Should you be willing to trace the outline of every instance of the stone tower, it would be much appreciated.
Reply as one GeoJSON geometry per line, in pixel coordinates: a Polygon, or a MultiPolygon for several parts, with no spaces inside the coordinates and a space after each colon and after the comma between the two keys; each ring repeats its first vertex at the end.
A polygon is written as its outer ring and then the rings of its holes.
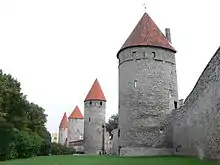
{"type": "Polygon", "coordinates": [[[171,45],[170,29],[166,29],[167,38],[163,34],[148,14],[144,12],[144,14],[124,44],[117,54],[117,58],[119,59],[119,126],[118,134],[119,138],[119,153],[122,155],[152,155],[165,154],[169,153],[172,144],[168,144],[167,139],[167,134],[166,118],[168,114],[170,114],[171,110],[178,107],[178,103],[177,80],[176,71],[175,54],[176,50],[171,45]]]}
{"type": "Polygon", "coordinates": [[[69,142],[81,140],[83,139],[84,125],[84,118],[77,105],[71,114],[68,119],[68,133],[67,144],[69,144],[69,142]]]}
{"type": "Polygon", "coordinates": [[[103,141],[103,124],[105,124],[106,104],[106,100],[99,83],[97,79],[96,79],[84,101],[84,145],[85,153],[88,154],[98,154],[102,151],[103,141]]]}
{"type": "Polygon", "coordinates": [[[62,119],[60,124],[59,127],[59,135],[58,142],[63,145],[66,145],[67,140],[67,136],[68,122],[66,112],[65,112],[62,119]]]}

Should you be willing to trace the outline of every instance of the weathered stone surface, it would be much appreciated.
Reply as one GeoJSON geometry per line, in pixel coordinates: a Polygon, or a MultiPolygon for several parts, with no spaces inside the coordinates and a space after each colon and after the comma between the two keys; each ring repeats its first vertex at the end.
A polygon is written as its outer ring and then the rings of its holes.
{"type": "Polygon", "coordinates": [[[219,48],[213,57],[206,67],[192,91],[185,101],[184,105],[178,109],[173,112],[173,122],[172,120],[173,127],[173,131],[174,147],[176,150],[175,154],[187,155],[191,155],[199,157],[199,158],[218,159],[220,160],[220,50],[219,48]]]}
{"type": "Polygon", "coordinates": [[[125,49],[121,51],[118,57],[119,59],[119,127],[120,131],[119,144],[122,148],[120,149],[125,151],[127,147],[130,153],[132,146],[136,151],[139,146],[141,152],[143,151],[143,147],[148,148],[168,148],[172,146],[171,143],[167,142],[168,133],[170,130],[168,124],[167,118],[171,111],[171,110],[175,108],[174,103],[175,101],[178,107],[177,81],[176,72],[175,57],[173,51],[155,47],[142,47],[138,46],[125,49]]]}
{"type": "Polygon", "coordinates": [[[114,155],[118,155],[118,139],[119,141],[118,136],[118,129],[114,129],[112,132],[113,137],[112,142],[112,152],[114,155]]]}
{"type": "Polygon", "coordinates": [[[84,125],[84,119],[73,119],[75,118],[71,119],[73,118],[69,119],[68,126],[68,133],[67,144],[69,144],[69,142],[81,140],[83,139],[84,125]]]}
{"type": "Polygon", "coordinates": [[[65,128],[59,128],[59,136],[58,140],[59,138],[59,143],[63,145],[66,145],[67,139],[67,130],[69,129],[65,128]]]}
{"type": "Polygon", "coordinates": [[[88,154],[99,154],[102,148],[102,131],[103,133],[102,125],[105,124],[105,116],[106,108],[105,110],[106,102],[104,101],[97,101],[94,100],[90,101],[85,101],[84,104],[84,145],[85,153],[88,154]]]}
{"type": "Polygon", "coordinates": [[[168,155],[172,155],[173,153],[173,149],[161,148],[139,147],[126,147],[121,149],[120,154],[122,156],[142,156],[146,155],[151,156],[159,155],[161,156],[168,155]]]}

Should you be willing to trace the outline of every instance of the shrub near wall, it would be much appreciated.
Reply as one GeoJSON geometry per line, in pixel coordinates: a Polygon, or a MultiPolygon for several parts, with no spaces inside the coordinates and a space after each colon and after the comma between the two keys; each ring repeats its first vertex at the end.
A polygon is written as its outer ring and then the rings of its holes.
{"type": "Polygon", "coordinates": [[[71,155],[75,153],[76,153],[74,149],[66,147],[60,144],[56,143],[51,143],[51,154],[54,155],[71,155]]]}

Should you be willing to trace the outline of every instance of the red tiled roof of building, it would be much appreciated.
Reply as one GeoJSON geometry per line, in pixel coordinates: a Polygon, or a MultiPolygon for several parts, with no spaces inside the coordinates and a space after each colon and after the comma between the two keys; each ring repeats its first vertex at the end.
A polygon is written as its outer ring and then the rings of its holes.
{"type": "Polygon", "coordinates": [[[79,106],[76,106],[72,113],[70,115],[68,119],[83,119],[84,118],[81,112],[78,107],[79,106]]]}
{"type": "Polygon", "coordinates": [[[61,121],[60,124],[59,128],[67,128],[68,126],[68,121],[67,117],[66,112],[65,112],[61,121]]]}
{"type": "Polygon", "coordinates": [[[169,49],[174,52],[176,52],[176,51],[168,40],[155,23],[150,16],[146,13],[144,13],[144,14],[132,32],[128,38],[123,45],[118,53],[118,55],[120,51],[128,47],[137,46],[149,46],[160,47],[164,48],[169,49]]]}
{"type": "Polygon", "coordinates": [[[106,101],[106,99],[103,93],[100,85],[97,79],[96,79],[90,90],[85,99],[85,101],[92,100],[99,100],[106,101]]]}

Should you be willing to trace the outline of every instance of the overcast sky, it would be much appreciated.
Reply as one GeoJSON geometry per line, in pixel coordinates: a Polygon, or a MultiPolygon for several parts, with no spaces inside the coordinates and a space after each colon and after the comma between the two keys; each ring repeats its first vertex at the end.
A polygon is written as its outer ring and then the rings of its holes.
{"type": "Polygon", "coordinates": [[[0,0],[0,67],[5,72],[11,74],[21,82],[23,92],[27,95],[28,100],[36,103],[43,107],[48,115],[48,119],[47,126],[50,132],[57,132],[59,124],[64,112],[69,115],[77,104],[83,113],[83,102],[96,77],[97,77],[107,99],[107,117],[118,112],[118,62],[116,56],[118,51],[140,19],[145,11],[143,5],[146,2],[146,10],[151,17],[163,32],[166,27],[171,28],[171,35],[173,45],[178,52],[176,53],[178,84],[179,99],[186,98],[191,91],[202,72],[214,53],[220,45],[220,24],[219,20],[220,12],[219,8],[220,4],[220,0],[185,0],[183,1],[171,0],[72,0],[0,0]]]}

